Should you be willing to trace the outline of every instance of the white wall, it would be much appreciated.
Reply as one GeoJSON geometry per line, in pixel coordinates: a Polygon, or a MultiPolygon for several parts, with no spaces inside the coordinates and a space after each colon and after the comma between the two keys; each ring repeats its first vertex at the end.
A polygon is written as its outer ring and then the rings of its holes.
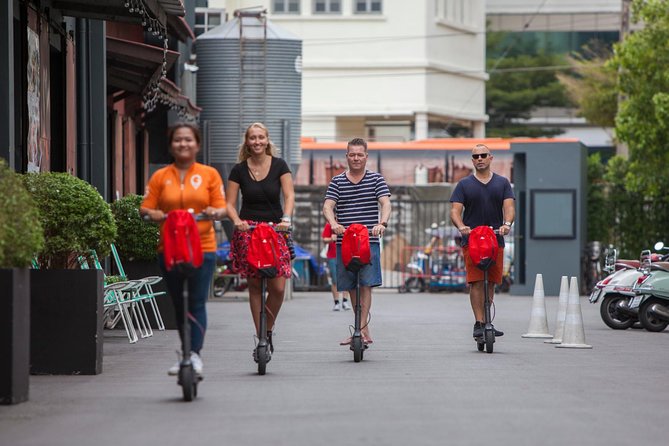
{"type": "Polygon", "coordinates": [[[445,16],[445,4],[454,0],[425,0],[421,1],[383,0],[383,14],[377,15],[352,14],[354,0],[342,0],[343,12],[337,15],[310,14],[312,0],[301,0],[301,15],[271,14],[272,1],[268,0],[210,0],[209,7],[225,7],[230,13],[238,8],[262,5],[270,11],[270,20],[303,38],[303,135],[325,140],[350,138],[353,129],[359,129],[360,125],[342,125],[342,119],[356,118],[356,122],[375,121],[414,121],[416,113],[427,113],[429,121],[446,123],[453,121],[471,123],[477,120],[479,132],[487,118],[485,112],[485,0],[455,0],[466,6],[466,24],[456,23],[445,16]]]}

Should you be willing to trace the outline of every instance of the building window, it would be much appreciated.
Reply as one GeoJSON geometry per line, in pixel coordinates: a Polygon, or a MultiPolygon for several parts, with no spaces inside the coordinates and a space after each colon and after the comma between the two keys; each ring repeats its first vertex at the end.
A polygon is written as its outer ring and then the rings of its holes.
{"type": "Polygon", "coordinates": [[[355,7],[354,14],[382,14],[382,0],[355,0],[355,7]]]}
{"type": "Polygon", "coordinates": [[[300,0],[273,0],[272,4],[273,6],[273,13],[278,14],[300,14],[300,0]]]}
{"type": "Polygon", "coordinates": [[[313,7],[313,13],[318,14],[341,14],[341,0],[314,0],[313,7]]]}
{"type": "Polygon", "coordinates": [[[472,25],[472,4],[470,0],[442,0],[442,7],[439,16],[443,19],[453,23],[465,25],[472,25]]]}
{"type": "Polygon", "coordinates": [[[210,30],[210,29],[220,25],[225,21],[225,9],[205,8],[195,8],[195,26],[194,31],[195,35],[198,36],[210,30]]]}

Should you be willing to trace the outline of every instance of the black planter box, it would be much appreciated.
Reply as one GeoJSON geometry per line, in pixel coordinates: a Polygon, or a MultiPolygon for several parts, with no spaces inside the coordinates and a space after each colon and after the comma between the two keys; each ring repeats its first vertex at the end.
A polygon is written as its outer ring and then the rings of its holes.
{"type": "Polygon", "coordinates": [[[81,374],[90,375],[102,373],[103,347],[103,274],[101,270],[91,269],[89,270],[31,270],[30,280],[31,302],[31,314],[30,327],[31,339],[30,372],[34,374],[81,374]]]}
{"type": "Polygon", "coordinates": [[[29,386],[30,330],[30,269],[16,268],[14,269],[0,269],[0,322],[0,404],[15,404],[28,400],[29,386]]]}
{"type": "MultiPolygon", "coordinates": [[[[156,297],[157,304],[166,329],[177,330],[175,312],[170,296],[167,293],[167,288],[163,279],[160,282],[152,286],[154,292],[165,292],[166,294],[156,297]]],[[[161,276],[162,274],[157,260],[153,261],[129,261],[123,260],[123,266],[126,274],[129,279],[139,279],[151,276],[161,276]]],[[[147,306],[147,312],[152,328],[156,329],[158,326],[154,318],[153,312],[147,306]]]]}

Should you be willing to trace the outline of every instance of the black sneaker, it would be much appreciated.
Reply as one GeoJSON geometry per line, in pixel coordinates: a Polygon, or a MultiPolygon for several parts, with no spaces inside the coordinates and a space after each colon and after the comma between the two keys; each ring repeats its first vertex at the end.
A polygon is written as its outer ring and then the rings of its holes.
{"type": "Polygon", "coordinates": [[[497,330],[493,325],[494,334],[495,332],[495,337],[500,337],[504,335],[504,332],[499,330],[497,330]]]}
{"type": "Polygon", "coordinates": [[[473,338],[483,337],[484,333],[484,324],[478,321],[476,321],[474,325],[473,334],[473,338]]]}

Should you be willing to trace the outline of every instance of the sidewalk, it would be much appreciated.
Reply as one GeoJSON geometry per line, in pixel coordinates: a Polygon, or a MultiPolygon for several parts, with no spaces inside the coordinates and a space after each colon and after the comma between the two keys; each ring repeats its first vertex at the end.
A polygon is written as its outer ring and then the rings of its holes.
{"type": "MultiPolygon", "coordinates": [[[[593,350],[556,349],[540,340],[520,338],[528,327],[532,297],[498,296],[496,326],[507,333],[496,342],[494,354],[479,353],[471,336],[473,320],[466,294],[401,294],[382,290],[375,295],[370,328],[374,342],[359,365],[353,362],[352,352],[337,342],[347,336],[353,312],[332,312],[330,293],[297,293],[283,307],[276,330],[276,352],[264,376],[258,376],[251,355],[253,341],[248,302],[229,298],[209,302],[209,326],[203,355],[206,379],[201,384],[197,401],[182,403],[176,380],[165,373],[176,358],[177,332],[160,332],[131,346],[122,332],[105,332],[103,374],[96,376],[31,376],[30,401],[14,406],[0,406],[0,445],[196,445],[258,446],[371,445],[607,445],[655,444],[665,438],[664,425],[669,410],[666,374],[669,369],[669,332],[649,333],[644,330],[613,331],[605,326],[599,316],[599,307],[581,299],[587,341],[593,350]]],[[[549,328],[553,330],[558,297],[547,297],[549,328]]]]}

